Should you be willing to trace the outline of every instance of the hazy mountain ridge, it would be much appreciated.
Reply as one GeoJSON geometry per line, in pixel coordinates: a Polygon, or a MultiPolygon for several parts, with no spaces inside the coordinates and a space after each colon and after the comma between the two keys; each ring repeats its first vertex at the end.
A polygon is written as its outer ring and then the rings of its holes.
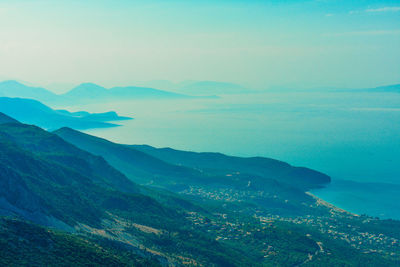
{"type": "Polygon", "coordinates": [[[82,101],[88,101],[92,102],[103,99],[107,99],[107,101],[114,100],[124,100],[133,98],[187,98],[190,96],[164,91],[160,90],[151,88],[130,86],[126,87],[114,87],[107,89],[98,85],[90,83],[84,83],[74,88],[65,94],[61,95],[67,101],[72,99],[82,101]]]}
{"type": "Polygon", "coordinates": [[[305,188],[322,186],[330,182],[330,177],[317,171],[302,167],[294,167],[284,162],[273,159],[260,157],[248,158],[244,158],[229,156],[219,153],[212,153],[206,152],[200,153],[174,150],[170,148],[162,148],[158,149],[147,145],[134,145],[132,147],[173,164],[186,166],[194,168],[218,170],[228,172],[240,172],[263,176],[264,177],[272,177],[279,181],[301,187],[305,186],[305,188]]]}
{"type": "MultiPolygon", "coordinates": [[[[132,99],[181,99],[201,97],[202,98],[215,98],[219,95],[242,94],[251,94],[264,92],[261,90],[254,90],[238,84],[226,82],[204,81],[187,81],[176,83],[161,80],[159,81],[137,82],[138,86],[119,86],[108,88],[92,83],[83,83],[62,94],[56,94],[42,87],[34,87],[25,85],[19,82],[13,80],[0,82],[0,97],[8,97],[31,98],[42,102],[46,104],[69,105],[92,103],[100,101],[116,101],[132,99]]],[[[333,88],[327,87],[322,88],[284,89],[280,87],[269,88],[268,92],[285,92],[289,91],[310,92],[324,91],[333,92],[347,92],[351,91],[358,92],[400,92],[400,85],[396,84],[373,88],[361,89],[353,89],[333,88]]]]}
{"type": "Polygon", "coordinates": [[[132,119],[131,117],[121,116],[120,116],[114,111],[105,112],[101,113],[90,113],[85,111],[71,112],[70,112],[66,110],[55,110],[56,112],[64,114],[68,116],[70,116],[80,118],[87,120],[98,121],[115,121],[128,120],[132,119]]]}
{"type": "Polygon", "coordinates": [[[56,94],[44,88],[28,86],[16,81],[5,81],[0,83],[0,96],[7,97],[29,98],[37,100],[47,104],[70,105],[80,103],[90,103],[107,100],[107,101],[114,100],[114,101],[132,99],[180,99],[200,97],[205,98],[215,98],[217,94],[247,93],[253,92],[237,84],[229,83],[207,81],[183,82],[178,84],[168,83],[170,85],[164,87],[165,83],[138,83],[144,86],[119,86],[108,88],[92,83],[83,83],[62,94],[56,94]]]}
{"type": "Polygon", "coordinates": [[[252,93],[256,93],[260,91],[254,90],[238,84],[228,82],[206,81],[185,81],[177,83],[172,82],[167,80],[151,80],[153,81],[140,82],[136,82],[142,86],[157,88],[164,90],[197,96],[218,95],[241,94],[252,93]]]}
{"type": "MultiPolygon", "coordinates": [[[[7,202],[16,207],[19,211],[26,210],[31,216],[25,217],[26,213],[18,213],[24,217],[42,224],[45,220],[51,224],[50,216],[71,226],[78,222],[94,223],[101,218],[101,209],[94,204],[94,197],[88,199],[88,194],[96,192],[106,195],[108,190],[117,190],[128,193],[134,193],[139,192],[138,187],[106,163],[102,158],[93,156],[67,143],[59,137],[46,132],[38,127],[21,124],[1,124],[0,129],[0,156],[2,160],[0,164],[2,181],[2,194],[7,202]]],[[[18,210],[8,210],[13,213],[18,210]]]]}
{"type": "MultiPolygon", "coordinates": [[[[328,88],[323,91],[332,92],[353,92],[372,93],[400,93],[400,84],[393,84],[391,85],[387,85],[374,87],[368,88],[359,88],[355,89],[351,88],[328,88]]],[[[320,88],[319,91],[321,91],[320,88]]]]}
{"type": "Polygon", "coordinates": [[[381,86],[374,88],[366,89],[366,91],[375,92],[391,92],[400,93],[400,84],[396,84],[394,85],[381,86]]]}
{"type": "Polygon", "coordinates": [[[188,162],[176,160],[177,157],[173,155],[161,156],[153,151],[144,149],[143,146],[130,146],[117,144],[67,128],[63,128],[54,132],[54,133],[75,145],[94,154],[103,156],[107,161],[133,181],[138,183],[160,187],[179,193],[187,192],[193,187],[209,188],[207,190],[218,190],[222,188],[230,188],[241,192],[250,191],[264,191],[266,195],[255,202],[273,209],[278,213],[297,214],[306,207],[295,203],[313,203],[314,200],[303,192],[309,188],[319,187],[330,181],[329,176],[304,168],[293,167],[286,163],[266,158],[257,158],[251,159],[231,157],[214,153],[198,153],[170,150],[176,153],[182,154],[184,158],[191,158],[191,154],[195,155],[194,162],[201,162],[197,164],[192,164],[188,162]],[[288,206],[284,201],[289,199],[293,200],[288,206]],[[274,194],[279,194],[279,198],[273,198],[274,194]],[[254,166],[258,167],[264,172],[258,171],[254,166]],[[202,160],[209,164],[201,164],[202,160]],[[308,179],[314,176],[314,180],[308,179]]]}
{"type": "MultiPolygon", "coordinates": [[[[124,170],[124,173],[129,176],[136,182],[147,184],[154,179],[168,179],[165,177],[174,177],[178,180],[181,178],[193,176],[193,175],[199,173],[193,169],[171,164],[145,153],[124,145],[117,144],[104,139],[93,136],[65,127],[53,132],[65,140],[79,147],[96,155],[106,157],[108,162],[112,162],[113,166],[121,171],[124,170]]],[[[162,184],[162,180],[158,182],[162,184]]]]}
{"type": "Polygon", "coordinates": [[[29,98],[47,102],[52,101],[56,101],[58,98],[58,96],[52,92],[44,88],[28,86],[16,81],[10,80],[6,81],[0,82],[0,96],[8,97],[29,98]]]}
{"type": "Polygon", "coordinates": [[[47,129],[56,129],[65,126],[67,126],[78,129],[115,127],[120,125],[112,123],[108,121],[125,120],[132,118],[119,116],[114,112],[99,113],[77,112],[69,112],[65,110],[54,110],[38,101],[30,99],[16,98],[0,97],[0,111],[24,123],[34,124],[47,129]]]}
{"type": "Polygon", "coordinates": [[[25,85],[16,81],[5,81],[0,83],[0,96],[7,97],[11,97],[28,98],[40,101],[46,104],[70,105],[108,100],[147,99],[170,99],[191,98],[192,96],[176,93],[145,87],[130,86],[122,87],[113,87],[108,89],[99,85],[92,83],[83,83],[63,94],[56,94],[46,89],[39,87],[34,87],[25,85]]]}

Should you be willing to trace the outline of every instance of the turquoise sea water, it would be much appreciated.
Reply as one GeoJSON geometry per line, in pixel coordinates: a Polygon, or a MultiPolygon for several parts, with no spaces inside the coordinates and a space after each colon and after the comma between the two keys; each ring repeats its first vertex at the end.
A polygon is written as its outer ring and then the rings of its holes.
{"type": "Polygon", "coordinates": [[[142,100],[126,102],[97,104],[69,108],[73,110],[82,109],[97,112],[113,109],[123,115],[134,116],[134,120],[122,122],[123,127],[90,130],[86,132],[118,142],[129,144],[147,144],[155,146],[197,151],[215,151],[238,156],[264,156],[282,160],[298,166],[306,166],[326,173],[332,177],[333,183],[325,189],[314,191],[316,195],[340,207],[354,212],[383,217],[400,218],[399,186],[390,186],[394,184],[400,185],[400,94],[393,93],[305,92],[293,92],[279,93],[271,93],[240,95],[227,95],[217,99],[165,100],[142,100]]]}
{"type": "Polygon", "coordinates": [[[381,218],[386,218],[400,219],[400,211],[399,207],[400,199],[400,184],[374,183],[363,183],[345,180],[340,180],[334,179],[330,185],[326,188],[318,190],[314,190],[312,193],[327,201],[347,210],[354,213],[361,214],[366,214],[381,218]]]}

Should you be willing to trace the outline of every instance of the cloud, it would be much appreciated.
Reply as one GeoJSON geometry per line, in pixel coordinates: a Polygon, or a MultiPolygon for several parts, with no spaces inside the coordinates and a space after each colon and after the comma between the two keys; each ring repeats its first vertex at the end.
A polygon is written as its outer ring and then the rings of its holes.
{"type": "Polygon", "coordinates": [[[365,12],[399,12],[400,10],[400,6],[398,7],[385,7],[373,9],[366,9],[365,12]]]}
{"type": "Polygon", "coordinates": [[[352,36],[370,36],[389,35],[400,35],[400,30],[372,30],[370,31],[355,31],[351,32],[333,33],[328,33],[322,35],[324,36],[333,37],[352,36]]]}
{"type": "Polygon", "coordinates": [[[361,10],[352,10],[348,12],[348,14],[353,15],[353,14],[368,13],[372,13],[389,12],[400,12],[400,6],[395,6],[393,7],[386,7],[376,8],[372,8],[361,10]]]}

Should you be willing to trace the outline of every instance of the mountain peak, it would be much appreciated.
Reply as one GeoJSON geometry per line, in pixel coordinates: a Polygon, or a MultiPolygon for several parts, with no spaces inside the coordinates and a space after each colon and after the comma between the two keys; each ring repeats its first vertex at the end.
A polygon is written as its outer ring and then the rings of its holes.
{"type": "Polygon", "coordinates": [[[107,89],[101,86],[94,83],[81,83],[81,84],[72,89],[70,92],[77,91],[81,91],[79,92],[86,91],[99,92],[106,91],[107,89]]]}
{"type": "Polygon", "coordinates": [[[63,132],[76,131],[69,127],[62,127],[58,129],[53,132],[53,133],[58,132],[63,132]]]}
{"type": "Polygon", "coordinates": [[[105,88],[97,84],[89,82],[85,82],[87,83],[82,83],[75,87],[76,88],[90,88],[105,89],[105,88]]]}
{"type": "Polygon", "coordinates": [[[72,129],[74,128],[66,127],[62,127],[58,129],[52,132],[52,133],[57,135],[62,134],[60,135],[65,134],[73,134],[80,135],[84,134],[79,131],[72,129]]]}
{"type": "Polygon", "coordinates": [[[43,90],[47,91],[47,90],[41,87],[30,85],[25,84],[21,82],[14,80],[7,80],[0,82],[0,86],[2,87],[17,88],[21,90],[21,89],[25,89],[30,88],[34,90],[39,90],[43,91],[43,90]]]}
{"type": "Polygon", "coordinates": [[[64,95],[69,96],[89,97],[92,97],[97,96],[100,94],[106,94],[108,90],[105,88],[99,85],[92,83],[81,83],[81,84],[77,86],[71,90],[64,94],[64,95]]]}
{"type": "Polygon", "coordinates": [[[0,96],[13,97],[25,98],[29,98],[38,100],[43,101],[49,101],[55,99],[57,96],[53,93],[43,88],[39,87],[29,86],[14,80],[9,80],[1,82],[0,83],[0,96]]]}

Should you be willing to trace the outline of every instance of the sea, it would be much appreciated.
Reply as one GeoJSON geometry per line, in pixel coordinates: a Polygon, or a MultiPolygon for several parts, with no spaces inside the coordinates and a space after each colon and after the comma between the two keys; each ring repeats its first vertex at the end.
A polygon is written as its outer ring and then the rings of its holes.
{"type": "Polygon", "coordinates": [[[269,91],[248,94],[222,95],[218,98],[168,99],[144,99],[96,104],[71,106],[69,110],[73,111],[84,110],[94,112],[115,111],[124,116],[132,116],[133,120],[117,122],[121,127],[86,130],[87,133],[125,144],[146,144],[158,147],[169,147],[177,149],[202,152],[220,152],[230,155],[246,157],[261,156],[282,160],[296,166],[305,166],[328,174],[332,179],[332,183],[321,189],[313,190],[313,194],[343,209],[359,214],[364,214],[385,219],[400,219],[400,93],[378,92],[305,90],[303,91],[269,91]]]}

